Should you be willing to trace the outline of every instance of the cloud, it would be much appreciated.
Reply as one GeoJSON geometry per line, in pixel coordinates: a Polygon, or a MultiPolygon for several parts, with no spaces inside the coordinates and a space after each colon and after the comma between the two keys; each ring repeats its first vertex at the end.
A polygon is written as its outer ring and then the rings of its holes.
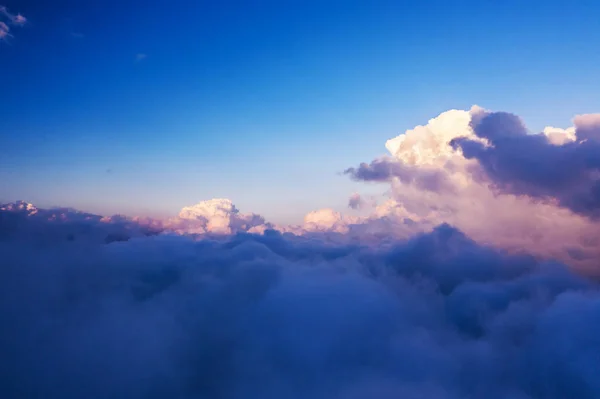
{"type": "Polygon", "coordinates": [[[562,206],[582,215],[594,218],[600,217],[600,115],[581,115],[574,119],[575,129],[573,138],[562,141],[550,138],[545,133],[529,134],[520,119],[514,115],[505,113],[489,113],[472,127],[476,135],[487,140],[491,144],[487,146],[466,138],[456,138],[450,143],[456,147],[460,148],[467,159],[476,159],[498,191],[514,194],[521,194],[540,199],[554,199],[562,206]]]}
{"type": "Polygon", "coordinates": [[[19,14],[11,14],[5,6],[0,6],[0,15],[7,19],[11,24],[16,25],[22,25],[26,24],[27,20],[23,15],[19,14]]]}
{"type": "MultiPolygon", "coordinates": [[[[1,397],[90,398],[307,398],[327,399],[406,398],[600,398],[596,369],[600,368],[600,289],[599,280],[600,238],[598,222],[586,213],[572,211],[551,189],[554,183],[535,168],[561,174],[542,158],[560,159],[576,177],[595,166],[596,115],[577,116],[571,129],[548,127],[540,135],[529,135],[518,117],[475,107],[468,111],[451,110],[385,143],[391,154],[347,171],[356,180],[385,183],[390,196],[365,216],[348,215],[329,208],[309,212],[300,226],[274,226],[259,215],[241,212],[229,199],[215,199],[184,207],[176,217],[165,220],[95,215],[66,208],[42,209],[24,201],[0,206],[0,344],[1,397]],[[580,156],[580,164],[572,165],[571,150],[580,156]],[[521,171],[528,162],[534,162],[533,171],[521,171]],[[529,150],[520,159],[515,148],[529,150]]],[[[368,202],[356,193],[349,200],[357,206],[368,202]]]]}
{"type": "MultiPolygon", "coordinates": [[[[599,367],[600,295],[597,284],[556,263],[536,261],[532,256],[512,255],[478,244],[453,227],[441,225],[429,232],[388,246],[339,245],[311,236],[298,236],[268,231],[262,235],[239,233],[222,239],[197,239],[165,233],[109,243],[79,240],[46,244],[45,235],[0,235],[0,307],[1,397],[90,398],[122,397],[135,398],[181,397],[236,398],[337,398],[344,399],[432,397],[454,399],[468,397],[505,398],[597,398],[600,392],[595,372],[599,367]]],[[[53,222],[34,216],[46,212],[23,202],[10,209],[0,210],[0,217],[20,215],[23,225],[56,226],[53,222]]],[[[221,206],[187,212],[183,217],[233,211],[233,207],[221,201],[221,206]]],[[[86,223],[89,237],[105,225],[93,219],[86,223]]],[[[316,214],[308,221],[344,218],[331,212],[316,214]]],[[[0,218],[2,231],[8,225],[0,218]]]]}
{"type": "Polygon", "coordinates": [[[156,235],[164,229],[161,223],[143,220],[135,220],[119,215],[104,217],[67,208],[61,208],[41,209],[32,204],[22,201],[10,204],[0,205],[0,239],[20,240],[25,241],[32,240],[41,245],[54,245],[59,243],[72,242],[91,244],[105,243],[115,241],[126,241],[132,238],[156,235]]]}
{"type": "Polygon", "coordinates": [[[1,21],[0,22],[0,39],[5,39],[11,36],[9,32],[10,32],[10,29],[7,24],[1,21]]]}
{"type": "Polygon", "coordinates": [[[138,53],[137,55],[136,53],[136,62],[140,62],[146,59],[147,58],[147,54],[142,53],[138,53]]]}
{"type": "Polygon", "coordinates": [[[202,201],[195,205],[183,208],[177,217],[166,222],[165,227],[178,233],[211,234],[225,235],[240,232],[261,232],[271,227],[271,225],[266,223],[262,216],[255,214],[242,214],[229,199],[213,199],[206,201],[202,201]]]}
{"type": "Polygon", "coordinates": [[[349,197],[348,202],[348,207],[352,209],[359,210],[370,208],[373,208],[377,206],[377,202],[375,198],[370,198],[366,199],[358,193],[354,193],[349,197]]]}
{"type": "Polygon", "coordinates": [[[14,14],[10,13],[6,7],[0,5],[0,40],[5,40],[12,36],[10,32],[11,30],[9,25],[16,26],[22,26],[27,23],[27,19],[20,14],[14,14]]]}
{"type": "Polygon", "coordinates": [[[413,183],[422,189],[432,191],[439,191],[450,188],[445,183],[444,174],[437,170],[432,170],[425,168],[415,168],[388,157],[373,160],[370,164],[365,163],[361,163],[358,168],[349,168],[344,171],[344,174],[350,175],[351,178],[356,181],[388,182],[395,178],[406,183],[413,183]]]}
{"type": "Polygon", "coordinates": [[[350,197],[348,201],[348,206],[352,209],[361,209],[364,207],[365,203],[364,199],[362,198],[360,194],[356,193],[355,193],[350,196],[350,197]]]}
{"type": "Polygon", "coordinates": [[[385,157],[348,169],[347,173],[356,180],[388,182],[390,201],[383,204],[360,223],[366,225],[388,226],[393,234],[405,237],[419,231],[430,231],[436,225],[447,223],[457,227],[482,244],[491,245],[514,252],[526,252],[546,258],[560,259],[577,268],[596,270],[600,255],[599,224],[588,217],[594,215],[597,151],[597,116],[587,115],[575,119],[575,127],[567,129],[548,127],[539,135],[528,134],[522,122],[511,114],[493,113],[475,106],[470,111],[452,110],[443,113],[428,122],[387,141],[386,146],[393,158],[385,157]]]}

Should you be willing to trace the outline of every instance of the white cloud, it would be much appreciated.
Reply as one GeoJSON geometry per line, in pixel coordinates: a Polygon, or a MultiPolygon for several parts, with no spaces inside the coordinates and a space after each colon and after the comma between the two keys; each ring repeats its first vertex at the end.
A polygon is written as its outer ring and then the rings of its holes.
{"type": "MultiPolygon", "coordinates": [[[[475,136],[471,124],[472,120],[482,117],[484,111],[477,106],[468,111],[453,110],[442,113],[424,126],[419,126],[387,141],[386,147],[399,163],[420,171],[437,172],[447,188],[443,190],[424,190],[415,179],[391,179],[391,199],[395,205],[391,207],[389,201],[360,223],[370,223],[382,217],[399,221],[407,218],[418,223],[412,227],[426,231],[439,224],[448,223],[457,227],[479,242],[514,251],[526,251],[542,256],[557,258],[582,267],[592,267],[600,255],[600,244],[589,245],[589,238],[598,232],[598,224],[559,206],[551,200],[533,199],[524,195],[504,194],[494,190],[477,161],[465,159],[460,149],[455,149],[448,144],[454,139],[462,137],[488,145],[486,140],[475,136]],[[390,210],[403,209],[401,216],[390,210]]],[[[547,136],[550,142],[557,145],[573,140],[575,129],[546,128],[543,134],[547,136]]]]}

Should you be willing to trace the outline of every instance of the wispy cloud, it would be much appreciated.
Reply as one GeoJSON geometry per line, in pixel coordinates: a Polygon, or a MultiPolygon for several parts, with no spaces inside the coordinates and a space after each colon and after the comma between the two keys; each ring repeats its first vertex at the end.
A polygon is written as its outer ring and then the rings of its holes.
{"type": "Polygon", "coordinates": [[[7,24],[1,21],[0,22],[0,39],[4,39],[11,36],[9,32],[10,32],[10,29],[7,24]]]}
{"type": "Polygon", "coordinates": [[[5,6],[0,6],[0,40],[5,40],[10,37],[12,37],[11,30],[10,26],[22,26],[27,23],[27,19],[23,15],[19,14],[14,14],[10,12],[5,6]]]}
{"type": "Polygon", "coordinates": [[[143,53],[140,53],[136,54],[136,62],[140,62],[146,59],[147,58],[147,54],[143,53]]]}
{"type": "Polygon", "coordinates": [[[8,10],[5,6],[0,6],[0,15],[2,15],[6,18],[14,25],[24,25],[27,21],[27,20],[23,15],[19,14],[13,14],[10,12],[8,10]]]}

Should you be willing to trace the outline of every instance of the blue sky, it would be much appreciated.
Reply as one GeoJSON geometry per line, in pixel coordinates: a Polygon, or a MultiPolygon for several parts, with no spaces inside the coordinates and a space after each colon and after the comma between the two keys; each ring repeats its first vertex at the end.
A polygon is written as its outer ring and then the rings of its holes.
{"type": "Polygon", "coordinates": [[[308,211],[324,207],[344,208],[351,192],[366,189],[337,173],[385,152],[384,141],[451,108],[467,109],[473,104],[520,114],[533,131],[548,125],[567,127],[576,113],[597,112],[600,108],[600,47],[599,3],[594,1],[280,1],[90,1],[0,0],[0,4],[29,18],[27,26],[13,29],[10,43],[0,43],[0,77],[2,92],[0,126],[0,201],[23,199],[45,206],[64,205],[101,213],[172,215],[184,206],[215,197],[229,197],[242,211],[258,212],[274,222],[297,222],[308,211]]]}

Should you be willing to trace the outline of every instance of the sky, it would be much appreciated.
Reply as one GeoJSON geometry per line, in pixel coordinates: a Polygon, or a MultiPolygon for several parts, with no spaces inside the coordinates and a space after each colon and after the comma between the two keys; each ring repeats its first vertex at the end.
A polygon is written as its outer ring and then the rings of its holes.
{"type": "MultiPolygon", "coordinates": [[[[600,5],[593,1],[382,1],[85,1],[5,0],[1,3],[13,14],[21,13],[28,21],[21,26],[11,26],[11,36],[0,42],[0,79],[2,90],[0,126],[0,201],[26,200],[42,206],[69,206],[102,214],[175,215],[181,207],[203,200],[222,197],[232,199],[239,208],[252,210],[277,223],[299,222],[308,211],[325,207],[343,210],[358,184],[341,174],[346,168],[385,153],[385,141],[450,109],[469,109],[472,105],[519,114],[533,133],[548,125],[568,127],[575,115],[600,110],[600,85],[597,17],[600,5]]],[[[373,185],[360,188],[368,193],[384,191],[373,185]]]]}
{"type": "Polygon", "coordinates": [[[600,132],[600,33],[598,1],[574,1],[226,1],[0,0],[0,345],[0,398],[49,398],[369,399],[374,398],[600,399],[600,132]]]}

